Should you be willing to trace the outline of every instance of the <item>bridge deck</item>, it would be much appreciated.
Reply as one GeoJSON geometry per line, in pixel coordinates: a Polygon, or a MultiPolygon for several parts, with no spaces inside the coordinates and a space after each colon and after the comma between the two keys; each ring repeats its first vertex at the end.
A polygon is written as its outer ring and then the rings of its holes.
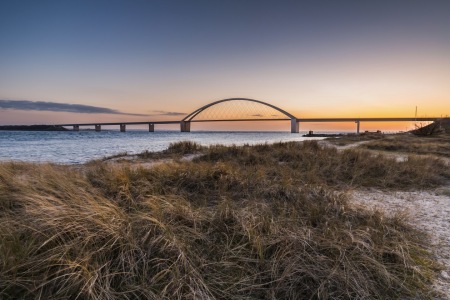
{"type": "Polygon", "coordinates": [[[390,118],[297,118],[298,123],[299,122],[354,122],[358,121],[363,122],[386,122],[407,121],[435,121],[441,118],[434,117],[402,118],[392,117],[388,117],[390,118]]]}
{"type": "MultiPolygon", "coordinates": [[[[386,122],[409,121],[434,121],[440,119],[436,117],[402,118],[391,117],[389,118],[296,118],[297,122],[358,122],[386,122]]],[[[110,122],[102,123],[104,122],[92,123],[78,123],[60,124],[56,124],[59,126],[91,126],[100,125],[104,126],[135,125],[160,124],[179,124],[183,121],[146,121],[142,122],[110,122]]],[[[257,121],[288,121],[291,119],[285,118],[278,119],[239,119],[217,120],[193,120],[187,122],[234,122],[257,121]]]]}
{"type": "Polygon", "coordinates": [[[157,121],[153,122],[149,121],[144,121],[146,122],[118,122],[100,123],[102,122],[96,123],[78,123],[62,124],[58,124],[55,126],[89,126],[102,125],[106,126],[113,125],[139,125],[158,124],[178,124],[181,122],[179,121],[157,121]]]}

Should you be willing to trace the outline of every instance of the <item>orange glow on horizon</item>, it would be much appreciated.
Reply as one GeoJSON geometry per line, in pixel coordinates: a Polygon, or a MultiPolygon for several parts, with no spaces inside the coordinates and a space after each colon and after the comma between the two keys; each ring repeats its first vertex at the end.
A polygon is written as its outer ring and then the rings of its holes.
{"type": "MultiPolygon", "coordinates": [[[[7,110],[0,110],[1,125],[23,125],[46,124],[79,123],[93,123],[147,121],[165,121],[172,120],[176,121],[181,120],[185,116],[158,116],[140,117],[124,115],[92,114],[77,114],[65,112],[23,111],[14,111],[14,115],[7,110]],[[46,122],[42,122],[45,118],[46,122]]],[[[249,122],[193,122],[191,125],[191,131],[282,131],[290,131],[290,121],[251,121],[249,122]]],[[[347,131],[351,132],[356,131],[356,124],[352,122],[326,122],[320,123],[300,122],[300,131],[303,132],[307,131],[324,132],[328,131],[335,132],[347,131]]],[[[293,115],[302,118],[328,118],[383,117],[414,117],[413,114],[408,114],[392,111],[388,113],[376,113],[372,111],[368,111],[357,115],[349,112],[346,114],[336,114],[323,115],[315,113],[306,114],[302,115],[297,113],[293,115]]],[[[415,128],[415,122],[361,122],[360,127],[360,131],[373,131],[380,130],[384,132],[407,131],[415,128]]],[[[156,125],[155,130],[179,130],[179,125],[156,125]]],[[[145,129],[145,126],[129,126],[130,129],[145,129]]],[[[440,117],[436,115],[432,116],[428,115],[425,117],[440,117]]]]}

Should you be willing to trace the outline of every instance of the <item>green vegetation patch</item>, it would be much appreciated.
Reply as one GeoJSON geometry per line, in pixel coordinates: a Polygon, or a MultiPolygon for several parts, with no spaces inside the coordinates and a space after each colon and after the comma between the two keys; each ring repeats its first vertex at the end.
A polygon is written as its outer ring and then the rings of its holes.
{"type": "Polygon", "coordinates": [[[430,287],[438,266],[426,250],[427,236],[406,223],[402,215],[388,217],[377,211],[368,211],[350,206],[347,193],[341,187],[356,185],[391,185],[386,182],[395,178],[404,178],[396,183],[407,187],[414,184],[438,184],[440,177],[427,172],[416,182],[412,164],[422,170],[439,167],[440,161],[410,161],[398,163],[383,157],[373,157],[362,151],[338,152],[332,149],[320,147],[316,142],[234,147],[213,146],[208,149],[174,146],[174,152],[202,151],[203,155],[192,161],[177,161],[148,168],[143,168],[94,162],[82,167],[4,163],[0,164],[0,298],[99,299],[357,299],[365,298],[384,299],[408,297],[429,298],[434,297],[430,287]],[[388,167],[401,170],[393,177],[383,171],[388,167]]]}
{"type": "Polygon", "coordinates": [[[362,133],[360,134],[350,134],[344,135],[337,137],[331,137],[324,139],[329,143],[338,146],[345,146],[359,142],[369,141],[382,139],[386,136],[380,133],[362,133]]]}
{"type": "Polygon", "coordinates": [[[360,146],[362,148],[373,150],[392,151],[424,155],[432,155],[444,157],[450,157],[450,135],[446,134],[444,134],[437,136],[431,136],[427,137],[410,135],[403,135],[387,137],[380,140],[371,141],[360,146]]]}

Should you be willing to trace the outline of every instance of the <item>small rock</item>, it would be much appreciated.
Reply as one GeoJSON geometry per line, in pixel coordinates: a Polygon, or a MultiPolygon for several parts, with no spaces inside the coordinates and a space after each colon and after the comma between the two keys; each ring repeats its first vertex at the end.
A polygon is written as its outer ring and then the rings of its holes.
{"type": "Polygon", "coordinates": [[[441,274],[440,274],[443,279],[448,280],[450,279],[450,275],[445,271],[441,271],[441,274]]]}

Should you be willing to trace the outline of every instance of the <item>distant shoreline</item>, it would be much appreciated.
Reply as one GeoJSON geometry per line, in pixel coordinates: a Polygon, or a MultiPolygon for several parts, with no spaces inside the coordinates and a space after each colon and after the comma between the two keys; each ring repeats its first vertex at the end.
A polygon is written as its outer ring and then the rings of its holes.
{"type": "Polygon", "coordinates": [[[68,131],[68,129],[58,125],[7,125],[5,126],[0,126],[0,130],[17,131],[68,131]]]}

